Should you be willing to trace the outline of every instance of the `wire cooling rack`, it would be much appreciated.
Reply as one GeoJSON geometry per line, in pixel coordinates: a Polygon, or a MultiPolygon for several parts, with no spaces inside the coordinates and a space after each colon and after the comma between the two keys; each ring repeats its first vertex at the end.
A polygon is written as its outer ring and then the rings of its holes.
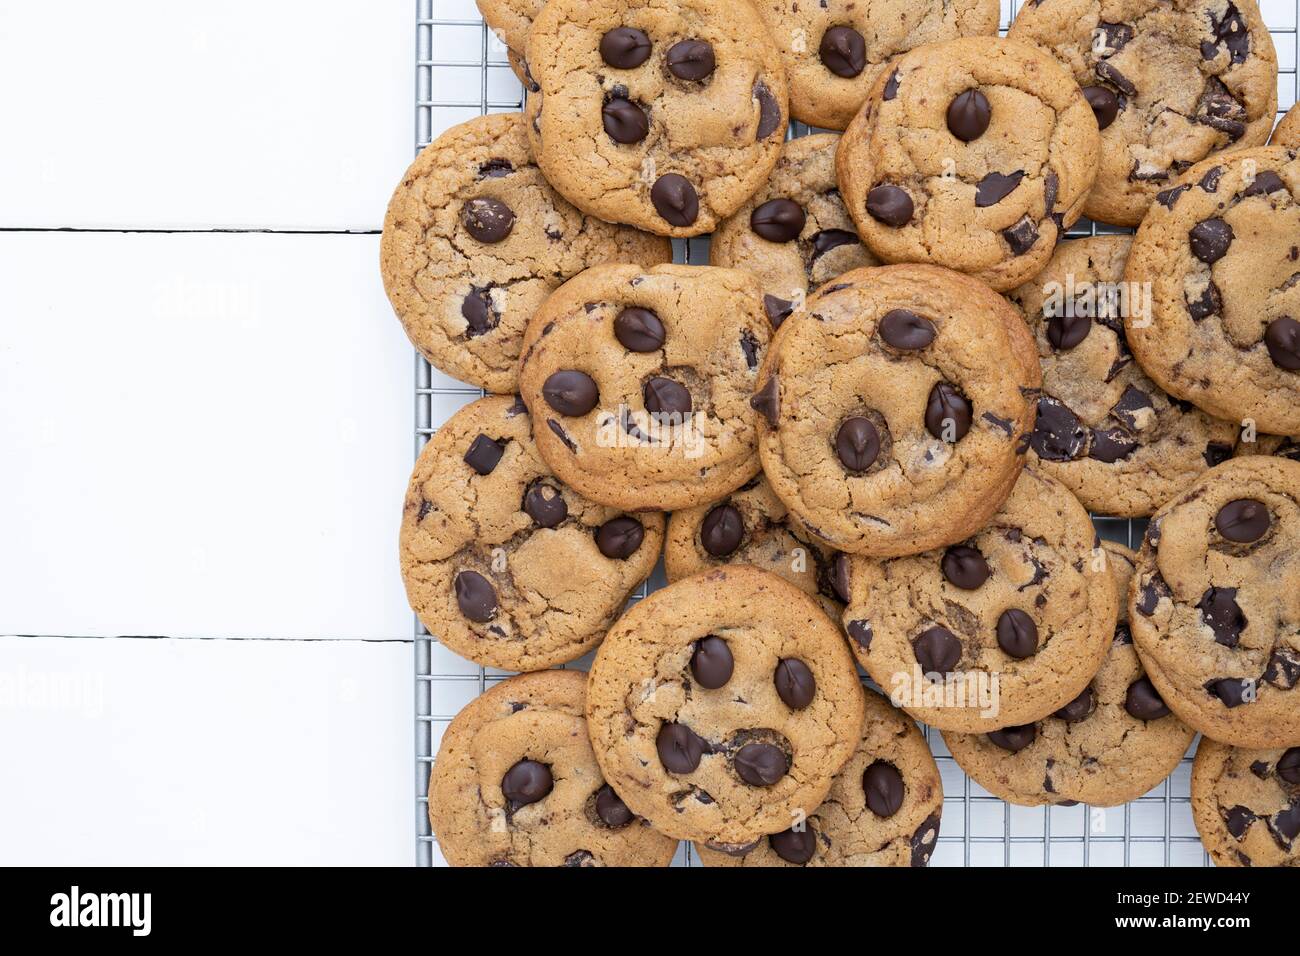
{"type": "MultiPolygon", "coordinates": [[[[1190,811],[1191,750],[1168,780],[1145,796],[1126,805],[1107,809],[1082,806],[1025,808],[1007,804],[971,781],[957,766],[936,730],[924,729],[944,781],[944,803],[941,832],[931,866],[1204,866],[1210,863],[1199,842],[1190,811]]],[[[524,94],[507,61],[505,45],[485,27],[473,0],[417,0],[415,120],[416,152],[450,127],[480,114],[520,111],[524,94]]],[[[508,673],[476,666],[442,647],[416,620],[414,641],[416,724],[416,860],[422,866],[443,864],[427,818],[427,780],[443,730],[462,707],[508,673]]],[[[416,355],[415,454],[450,415],[483,392],[445,376],[416,355]]],[[[1279,113],[1300,99],[1296,67],[1300,0],[1259,0],[1279,57],[1279,113]]],[[[1100,536],[1132,546],[1140,542],[1146,522],[1094,517],[1100,536]]],[[[676,262],[708,264],[708,237],[674,242],[676,262]]],[[[1069,235],[1073,237],[1126,230],[1080,222],[1069,235]]],[[[689,844],[683,841],[673,865],[700,865],[689,844]]],[[[661,567],[633,597],[633,601],[665,584],[661,567]]],[[[1002,29],[1004,33],[1022,0],[1002,0],[1002,29]]],[[[793,136],[806,135],[808,127],[793,123],[793,136]]],[[[588,659],[568,665],[586,670],[588,659]]]]}

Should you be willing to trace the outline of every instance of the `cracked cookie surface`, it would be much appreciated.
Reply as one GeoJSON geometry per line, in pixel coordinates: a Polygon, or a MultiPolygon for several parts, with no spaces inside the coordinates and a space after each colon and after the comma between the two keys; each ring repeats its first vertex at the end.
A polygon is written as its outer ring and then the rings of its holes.
{"type": "Polygon", "coordinates": [[[1128,598],[1130,626],[1144,666],[1161,697],[1184,722],[1211,738],[1236,746],[1258,748],[1300,744],[1300,587],[1300,462],[1259,455],[1233,459],[1208,472],[1184,493],[1160,509],[1148,528],[1128,598]]]}
{"type": "Polygon", "coordinates": [[[1047,53],[1030,45],[994,37],[968,37],[920,47],[902,56],[876,82],[866,103],[845,134],[837,158],[839,180],[847,206],[870,250],[885,262],[925,262],[968,273],[1000,292],[1018,286],[1042,269],[1063,232],[1078,219],[1096,174],[1099,144],[1098,123],[1072,76],[1047,53]]]}
{"type": "Polygon", "coordinates": [[[811,126],[842,131],[857,113],[878,75],[891,68],[898,56],[918,46],[969,35],[996,35],[1000,14],[998,0],[874,0],[868,4],[854,0],[823,0],[819,4],[802,0],[759,0],[755,3],[783,57],[790,88],[790,105],[792,117],[811,126]]]}
{"type": "Polygon", "coordinates": [[[839,192],[835,170],[835,153],[840,138],[834,134],[817,134],[788,141],[768,182],[740,210],[719,225],[711,237],[710,261],[713,265],[743,269],[754,274],[762,284],[765,311],[775,328],[803,304],[809,291],[852,269],[879,264],[861,242],[839,192]]]}
{"type": "Polygon", "coordinates": [[[1151,316],[1129,315],[1125,321],[1130,346],[1146,373],[1170,394],[1193,403],[1213,415],[1242,425],[1249,421],[1259,432],[1286,435],[1300,434],[1300,156],[1282,147],[1261,147],[1211,159],[1189,169],[1177,183],[1159,195],[1135,237],[1126,270],[1128,283],[1150,283],[1151,316]]]}
{"type": "Polygon", "coordinates": [[[1281,146],[1300,151],[1300,104],[1291,107],[1273,132],[1269,142],[1273,145],[1281,146]]]}
{"type": "Polygon", "coordinates": [[[551,0],[533,23],[526,57],[537,91],[526,102],[530,136],[542,169],[556,188],[578,207],[609,221],[627,223],[657,234],[684,237],[708,233],[764,183],[778,158],[788,122],[786,82],[778,50],[749,0],[630,0],[593,4],[578,0],[551,0]]]}
{"type": "Polygon", "coordinates": [[[605,775],[629,807],[665,834],[728,849],[742,848],[769,834],[781,832],[822,803],[837,772],[850,757],[858,741],[864,709],[862,688],[842,636],[813,599],[777,576],[745,565],[711,570],[668,586],[633,606],[610,631],[593,664],[588,685],[587,716],[595,753],[605,775]]]}
{"type": "Polygon", "coordinates": [[[854,270],[824,287],[779,329],[760,374],[754,404],[762,411],[760,453],[768,482],[806,529],[829,547],[848,552],[886,556],[911,553],[961,540],[980,528],[1007,497],[1023,462],[1023,441],[1032,426],[1040,374],[1032,338],[1011,304],[970,277],[929,266],[907,265],[854,270]]]}
{"type": "Polygon", "coordinates": [[[1213,155],[1265,143],[1277,108],[1277,61],[1273,43],[1254,0],[1043,0],[1022,5],[1008,36],[1047,49],[1073,74],[1097,114],[1102,144],[1097,181],[1083,210],[1090,219],[1136,227],[1157,195],[1190,166],[1213,155]]]}
{"type": "Polygon", "coordinates": [[[482,399],[460,410],[438,430],[419,455],[406,496],[400,536],[401,568],[409,602],[431,634],[454,652],[478,663],[510,670],[536,670],[576,659],[597,645],[633,590],[654,571],[663,540],[664,517],[655,513],[632,516],[590,502],[556,479],[537,453],[529,415],[517,399],[501,396],[482,399]]]}
{"type": "Polygon", "coordinates": [[[514,392],[523,333],[530,318],[549,294],[568,278],[594,264],[613,261],[634,262],[648,266],[671,261],[671,245],[663,239],[583,215],[548,185],[532,158],[519,113],[480,117],[447,131],[423,151],[408,170],[389,203],[381,243],[381,269],[386,292],[412,343],[435,367],[456,378],[498,393],[514,392]]]}
{"type": "Polygon", "coordinates": [[[584,713],[586,674],[576,671],[544,671],[512,677],[497,684],[458,713],[444,733],[429,780],[429,818],[442,855],[452,866],[667,866],[679,841],[659,834],[632,813],[602,777],[590,744],[584,713]]]}
{"type": "Polygon", "coordinates": [[[1041,274],[1006,296],[1019,307],[1035,337],[1044,379],[1030,450],[1042,469],[1068,486],[1091,512],[1128,517],[1149,515],[1207,469],[1231,457],[1237,436],[1237,427],[1165,394],[1134,361],[1124,330],[1124,315],[1143,306],[1141,288],[1124,285],[1124,266],[1132,240],[1128,236],[1101,236],[1063,242],[1041,274]]]}
{"type": "Polygon", "coordinates": [[[1300,867],[1300,748],[1265,750],[1246,750],[1228,746],[1204,737],[1197,750],[1191,777],[1191,802],[1193,818],[1204,847],[1218,866],[1300,867]]]}
{"type": "MultiPolygon", "coordinates": [[[[1116,806],[1138,798],[1159,784],[1174,770],[1191,745],[1195,733],[1170,712],[1145,676],[1128,627],[1126,612],[1121,605],[1120,618],[1104,662],[1087,687],[1070,704],[1032,724],[998,736],[944,733],[944,741],[962,769],[986,790],[1010,802],[1026,806],[1081,803],[1103,807],[1116,806]]],[[[1109,541],[1102,543],[1118,595],[1126,594],[1137,556],[1127,548],[1109,541]]]]}
{"type": "Polygon", "coordinates": [[[875,692],[865,693],[866,709],[858,743],[853,755],[836,776],[825,801],[807,818],[801,831],[789,830],[762,839],[740,856],[697,846],[702,861],[708,866],[813,866],[846,867],[879,866],[923,867],[927,865],[937,843],[943,804],[943,789],[938,767],[917,725],[875,692]]]}
{"type": "Polygon", "coordinates": [[[566,284],[547,301],[528,328],[520,373],[521,395],[539,424],[535,436],[543,457],[565,482],[592,500],[627,509],[676,509],[716,500],[749,481],[758,471],[756,413],[749,402],[771,334],[756,279],[741,271],[709,267],[661,266],[646,271],[630,264],[595,267],[566,284]]]}
{"type": "Polygon", "coordinates": [[[884,561],[855,556],[850,563],[849,601],[842,618],[855,656],[879,686],[916,719],[946,731],[981,733],[1026,725],[1043,718],[1074,700],[1097,672],[1111,643],[1117,618],[1117,595],[1087,512],[1064,485],[1032,468],[1025,468],[1002,509],[982,529],[957,546],[884,561]]]}

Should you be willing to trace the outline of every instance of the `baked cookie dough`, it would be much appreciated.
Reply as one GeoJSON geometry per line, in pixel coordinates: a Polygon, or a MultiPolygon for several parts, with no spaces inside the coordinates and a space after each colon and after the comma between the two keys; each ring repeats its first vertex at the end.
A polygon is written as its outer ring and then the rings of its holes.
{"type": "Polygon", "coordinates": [[[1300,748],[1264,750],[1237,749],[1203,737],[1193,765],[1191,784],[1192,815],[1204,847],[1218,866],[1300,867],[1300,774],[1300,748]]]}
{"type": "Polygon", "coordinates": [[[760,374],[753,405],[761,411],[760,452],[766,476],[779,497],[809,532],[829,547],[848,552],[884,556],[910,554],[962,540],[981,528],[1007,497],[1023,463],[1025,439],[1032,426],[1040,375],[1032,338],[1013,307],[982,284],[966,276],[930,266],[909,265],[854,270],[825,287],[780,327],[760,374]]]}
{"type": "Polygon", "coordinates": [[[435,367],[456,378],[496,393],[515,392],[523,332],[534,312],[556,287],[588,266],[609,261],[633,262],[648,266],[671,261],[671,246],[666,240],[585,216],[551,189],[534,163],[519,113],[479,117],[447,131],[423,151],[408,170],[389,203],[381,244],[381,269],[386,292],[412,343],[435,367]]]}
{"type": "Polygon", "coordinates": [[[943,803],[943,789],[938,767],[921,733],[913,721],[890,706],[880,695],[867,691],[865,716],[855,752],[836,776],[826,800],[796,828],[762,838],[744,853],[729,854],[697,846],[701,861],[708,866],[825,866],[829,867],[926,866],[937,844],[943,803]]]}
{"type": "Polygon", "coordinates": [[[1062,484],[1033,468],[1025,468],[1004,506],[982,529],[956,546],[884,561],[855,556],[850,563],[849,600],[842,619],[858,661],[895,704],[919,720],[943,730],[979,734],[1031,724],[1074,702],[1097,673],[1113,640],[1117,617],[1117,594],[1087,512],[1062,484]]]}
{"type": "Polygon", "coordinates": [[[1236,445],[1235,456],[1270,455],[1285,458],[1295,461],[1300,461],[1300,439],[1293,437],[1270,435],[1256,435],[1253,441],[1249,441],[1243,436],[1236,445]]]}
{"type": "Polygon", "coordinates": [[[1130,346],[1146,373],[1169,394],[1193,403],[1213,415],[1243,425],[1249,421],[1258,432],[1287,435],[1300,434],[1300,157],[1283,147],[1261,147],[1211,159],[1189,169],[1177,183],[1159,194],[1136,236],[1126,269],[1127,282],[1150,284],[1151,316],[1129,315],[1125,321],[1130,346]]]}
{"type": "Polygon", "coordinates": [[[1141,288],[1124,285],[1124,265],[1132,241],[1129,236],[1107,235],[1062,243],[1041,275],[1007,295],[1021,310],[1036,340],[1044,381],[1029,449],[1043,470],[1067,485],[1090,512],[1128,517],[1148,516],[1208,468],[1231,458],[1238,430],[1233,423],[1214,418],[1187,403],[1169,397],[1145,375],[1128,348],[1123,316],[1145,306],[1141,288]]]}
{"type": "Polygon", "coordinates": [[[537,91],[526,100],[530,135],[540,166],[553,186],[580,209],[608,221],[627,223],[658,234],[685,237],[707,233],[748,199],[766,180],[778,158],[788,122],[787,86],[779,52],[749,0],[617,0],[596,4],[581,0],[551,0],[534,21],[526,57],[537,91]]]}
{"type": "Polygon", "coordinates": [[[1021,5],[1008,36],[1031,43],[1050,52],[1072,73],[1095,112],[1101,132],[1100,164],[1096,182],[1082,211],[1090,219],[1136,227],[1159,192],[1169,187],[1185,169],[1209,156],[1265,143],[1277,108],[1277,59],[1272,40],[1254,0],[1042,0],[1021,5]]]}
{"type": "MultiPolygon", "coordinates": [[[[1136,799],[1154,788],[1176,768],[1196,734],[1173,715],[1144,674],[1129,631],[1126,614],[1122,610],[1107,656],[1089,685],[1070,704],[1030,725],[1005,728],[988,735],[944,733],[944,741],[961,768],[983,788],[1009,802],[1026,806],[1081,803],[1109,808],[1136,799]]],[[[1103,542],[1107,563],[1118,593],[1126,595],[1137,555],[1119,544],[1103,542]]]]}
{"type": "Polygon", "coordinates": [[[521,395],[538,422],[536,437],[542,456],[566,484],[595,501],[630,510],[684,508],[719,499],[757,475],[757,413],[749,403],[771,334],[756,280],[748,273],[726,269],[668,265],[645,270],[633,265],[609,265],[589,270],[559,289],[538,312],[527,333],[520,373],[521,395]]]}
{"type": "Polygon", "coordinates": [[[790,87],[790,110],[794,118],[817,128],[843,130],[858,111],[877,77],[892,66],[898,56],[918,46],[968,35],[996,35],[1001,11],[998,0],[874,0],[866,3],[855,0],[756,0],[755,5],[766,22],[783,58],[790,87]]]}
{"type": "Polygon", "coordinates": [[[602,777],[589,741],[584,712],[586,675],[577,671],[545,671],[507,678],[470,703],[452,721],[443,736],[429,782],[429,819],[443,857],[454,866],[667,866],[678,842],[656,832],[634,815],[602,777]]]}
{"type": "Polygon", "coordinates": [[[591,668],[586,717],[602,772],[629,807],[665,834],[732,851],[789,828],[823,802],[836,774],[855,751],[863,718],[863,691],[842,635],[813,599],[777,576],[745,565],[715,569],[668,586],[634,605],[611,629],[591,668]]]}
{"type": "Polygon", "coordinates": [[[710,261],[713,265],[743,269],[756,275],[762,287],[765,311],[775,328],[804,303],[809,291],[852,269],[879,264],[861,242],[839,192],[835,170],[835,152],[840,138],[834,134],[818,134],[788,141],[769,181],[740,210],[717,227],[710,242],[710,261]]]}
{"type": "Polygon", "coordinates": [[[660,514],[627,515],[590,502],[557,480],[538,454],[528,414],[518,399],[501,396],[484,398],[460,410],[439,429],[420,454],[407,491],[400,534],[401,568],[409,602],[428,631],[448,648],[477,663],[509,670],[536,670],[573,660],[595,647],[634,589],[653,572],[662,545],[664,522],[660,514]]]}
{"type": "Polygon", "coordinates": [[[706,570],[728,564],[751,565],[776,574],[818,599],[828,616],[837,621],[843,608],[841,595],[847,570],[846,558],[818,543],[788,511],[761,474],[719,502],[673,512],[669,519],[664,556],[667,580],[674,582],[706,570]]]}
{"type": "Polygon", "coordinates": [[[1148,528],[1129,595],[1130,625],[1142,663],[1160,696],[1185,723],[1219,742],[1247,748],[1267,748],[1300,744],[1300,585],[1300,463],[1277,457],[1253,456],[1234,459],[1215,468],[1158,511],[1148,528]]]}
{"type": "Polygon", "coordinates": [[[964,272],[1002,292],[1020,285],[1042,270],[1062,234],[1079,216],[1097,170],[1099,139],[1096,118],[1071,75],[1047,53],[1030,45],[994,37],[968,37],[920,47],[898,58],[892,70],[879,76],[863,109],[846,131],[837,155],[838,175],[845,202],[864,241],[874,254],[886,262],[924,262],[964,272]]]}
{"type": "Polygon", "coordinates": [[[1300,150],[1300,104],[1292,106],[1274,130],[1270,139],[1270,145],[1282,146],[1294,150],[1300,150]]]}

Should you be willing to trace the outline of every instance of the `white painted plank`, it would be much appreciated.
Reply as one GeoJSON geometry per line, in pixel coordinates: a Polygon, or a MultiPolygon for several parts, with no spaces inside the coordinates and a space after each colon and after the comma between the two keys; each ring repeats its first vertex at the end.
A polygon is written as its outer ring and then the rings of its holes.
{"type": "Polygon", "coordinates": [[[414,862],[411,645],[396,643],[0,638],[0,843],[0,863],[7,865],[408,865],[414,862]]]}
{"type": "Polygon", "coordinates": [[[120,4],[90,0],[0,3],[0,113],[0,226],[28,227],[374,229],[381,225],[385,203],[412,154],[415,26],[413,0],[229,0],[219,5],[151,0],[120,4]]]}
{"type": "Polygon", "coordinates": [[[0,633],[177,636],[410,638],[411,619],[397,572],[397,538],[402,498],[413,452],[413,354],[382,293],[376,236],[0,234],[0,633]]]}

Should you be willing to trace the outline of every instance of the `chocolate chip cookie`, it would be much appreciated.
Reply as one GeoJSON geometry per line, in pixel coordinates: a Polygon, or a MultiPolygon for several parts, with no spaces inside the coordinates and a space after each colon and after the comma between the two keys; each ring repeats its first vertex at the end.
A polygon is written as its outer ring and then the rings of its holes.
{"type": "Polygon", "coordinates": [[[842,610],[841,590],[847,566],[846,559],[817,542],[788,510],[761,475],[718,502],[674,512],[669,518],[664,557],[666,574],[670,583],[723,564],[747,564],[775,573],[819,600],[827,614],[837,621],[842,610]]]}
{"type": "Polygon", "coordinates": [[[863,719],[863,691],[842,635],[813,598],[775,575],[745,565],[715,569],[668,586],[633,606],[610,631],[593,664],[588,687],[587,716],[596,755],[605,776],[630,808],[665,834],[732,851],[789,828],[823,802],[835,776],[856,748],[863,719]]]}
{"type": "Polygon", "coordinates": [[[745,269],[759,278],[764,294],[764,309],[775,328],[806,301],[807,292],[852,269],[879,263],[860,241],[839,192],[835,172],[835,152],[840,138],[834,134],[818,134],[788,141],[770,180],[737,213],[720,224],[711,238],[710,259],[712,265],[745,269]]]}
{"type": "Polygon", "coordinates": [[[478,663],[510,670],[536,670],[575,659],[595,647],[634,589],[653,572],[663,541],[663,516],[655,514],[628,515],[592,503],[556,479],[538,454],[529,417],[519,400],[503,396],[481,399],[456,413],[425,446],[415,466],[405,501],[400,538],[402,573],[410,603],[431,635],[455,652],[478,663]]]}
{"type": "Polygon", "coordinates": [[[1204,737],[1198,748],[1192,771],[1191,794],[1193,817],[1204,847],[1218,866],[1300,866],[1300,764],[1300,748],[1264,750],[1237,749],[1204,737]]]}
{"type": "Polygon", "coordinates": [[[857,113],[878,75],[890,69],[899,55],[921,45],[970,35],[995,35],[999,27],[999,0],[874,0],[868,4],[851,0],[823,0],[819,4],[800,0],[761,0],[755,3],[782,54],[790,86],[790,107],[793,117],[816,128],[843,130],[857,113]]]}
{"type": "Polygon", "coordinates": [[[1235,456],[1264,455],[1272,455],[1300,462],[1300,439],[1293,437],[1270,435],[1256,435],[1253,440],[1248,440],[1244,432],[1235,449],[1235,456]]]}
{"type": "Polygon", "coordinates": [[[1007,295],[1023,313],[1036,338],[1044,384],[1029,448],[1043,470],[1068,486],[1091,512],[1129,517],[1148,515],[1209,468],[1231,457],[1238,431],[1234,424],[1207,415],[1189,403],[1170,398],[1144,374],[1130,352],[1124,330],[1124,315],[1146,307],[1142,288],[1124,284],[1124,265],[1132,241],[1128,236],[1109,235],[1062,243],[1041,275],[1007,295]]]}
{"type": "Polygon", "coordinates": [[[584,716],[586,675],[577,671],[545,671],[508,678],[463,708],[446,730],[429,780],[429,818],[442,854],[452,866],[667,866],[678,842],[656,832],[635,815],[604,780],[593,753],[584,716]]]}
{"type": "Polygon", "coordinates": [[[708,267],[662,266],[647,270],[629,264],[592,268],[557,291],[538,312],[527,333],[520,374],[521,395],[539,423],[536,437],[542,456],[561,479],[588,498],[615,507],[638,510],[686,508],[723,497],[757,475],[757,414],[749,402],[771,333],[756,279],[746,272],[708,267]]]}
{"type": "Polygon", "coordinates": [[[1283,147],[1262,147],[1208,160],[1189,169],[1177,183],[1161,193],[1137,233],[1125,272],[1128,283],[1148,283],[1152,293],[1150,315],[1129,315],[1125,321],[1129,342],[1137,359],[1149,376],[1169,394],[1193,403],[1213,415],[1241,424],[1251,423],[1260,432],[1287,435],[1300,434],[1300,157],[1283,147]]]}
{"type": "Polygon", "coordinates": [[[854,270],[825,287],[780,327],[764,364],[752,404],[762,412],[760,450],[764,471],[774,490],[807,530],[831,549],[882,556],[904,555],[963,540],[985,524],[1009,493],[1022,464],[1026,438],[1032,426],[1040,374],[1031,336],[1014,308],[982,284],[966,276],[929,266],[910,265],[854,270]]]}
{"type": "Polygon", "coordinates": [[[849,600],[842,618],[858,661],[894,702],[919,720],[946,731],[981,734],[1031,724],[1074,702],[1097,672],[1111,644],[1117,620],[1117,594],[1087,512],[1067,488],[1034,468],[1025,468],[1004,506],[982,530],[952,547],[882,561],[856,555],[849,563],[849,600]]]}
{"type": "Polygon", "coordinates": [[[1265,143],[1277,106],[1277,57],[1256,0],[1042,0],[1022,5],[1008,36],[1047,49],[1072,73],[1097,116],[1102,144],[1097,180],[1083,210],[1090,219],[1136,227],[1159,192],[1169,187],[1186,168],[1210,156],[1265,143]]]}
{"type": "Polygon", "coordinates": [[[670,242],[583,215],[550,188],[534,163],[519,113],[479,117],[448,131],[422,151],[397,188],[388,207],[381,244],[381,268],[386,292],[413,345],[435,366],[451,376],[498,393],[514,392],[524,328],[536,309],[557,286],[592,264],[611,261],[634,262],[648,266],[671,261],[670,242]]]}
{"type": "Polygon", "coordinates": [[[766,180],[778,158],[788,122],[787,86],[779,52],[749,0],[616,0],[595,4],[580,0],[551,0],[534,21],[526,56],[538,91],[527,100],[530,136],[541,167],[554,187],[580,209],[609,221],[628,223],[658,234],[685,237],[707,233],[744,203],[766,180]]]}
{"type": "Polygon", "coordinates": [[[1275,129],[1269,141],[1271,145],[1283,146],[1293,150],[1300,150],[1300,104],[1292,106],[1275,129]]]}
{"type": "MultiPolygon", "coordinates": [[[[981,734],[944,733],[944,741],[962,769],[986,790],[1010,802],[1027,806],[1082,803],[1102,807],[1116,806],[1142,796],[1163,781],[1180,762],[1196,734],[1173,715],[1145,675],[1133,644],[1125,613],[1122,609],[1107,656],[1088,686],[1068,704],[1037,722],[981,734]]],[[[1137,555],[1120,545],[1105,541],[1103,548],[1118,594],[1126,594],[1137,555]]]]}
{"type": "Polygon", "coordinates": [[[726,853],[699,847],[700,858],[707,866],[829,866],[834,867],[901,866],[923,867],[927,865],[937,843],[943,804],[943,788],[938,768],[918,727],[879,695],[867,691],[865,716],[855,752],[836,776],[826,800],[798,826],[763,838],[743,852],[726,853]]]}
{"type": "Polygon", "coordinates": [[[507,47],[509,63],[521,82],[528,83],[528,71],[524,58],[528,35],[533,21],[545,4],[546,0],[476,0],[476,4],[485,22],[507,47]]]}
{"type": "Polygon", "coordinates": [[[1184,493],[1158,510],[1147,531],[1129,597],[1130,626],[1144,667],[1159,694],[1184,722],[1213,739],[1239,747],[1267,748],[1300,744],[1300,565],[1300,463],[1277,457],[1252,456],[1230,460],[1207,473],[1184,493]]]}
{"type": "Polygon", "coordinates": [[[926,262],[968,273],[1001,292],[1020,285],[1042,270],[1064,230],[1078,218],[1097,170],[1099,135],[1093,112],[1069,72],[1044,51],[1019,42],[991,37],[967,37],[921,47],[904,54],[876,81],[866,104],[848,129],[838,151],[838,175],[845,202],[867,246],[885,262],[926,262]]]}

